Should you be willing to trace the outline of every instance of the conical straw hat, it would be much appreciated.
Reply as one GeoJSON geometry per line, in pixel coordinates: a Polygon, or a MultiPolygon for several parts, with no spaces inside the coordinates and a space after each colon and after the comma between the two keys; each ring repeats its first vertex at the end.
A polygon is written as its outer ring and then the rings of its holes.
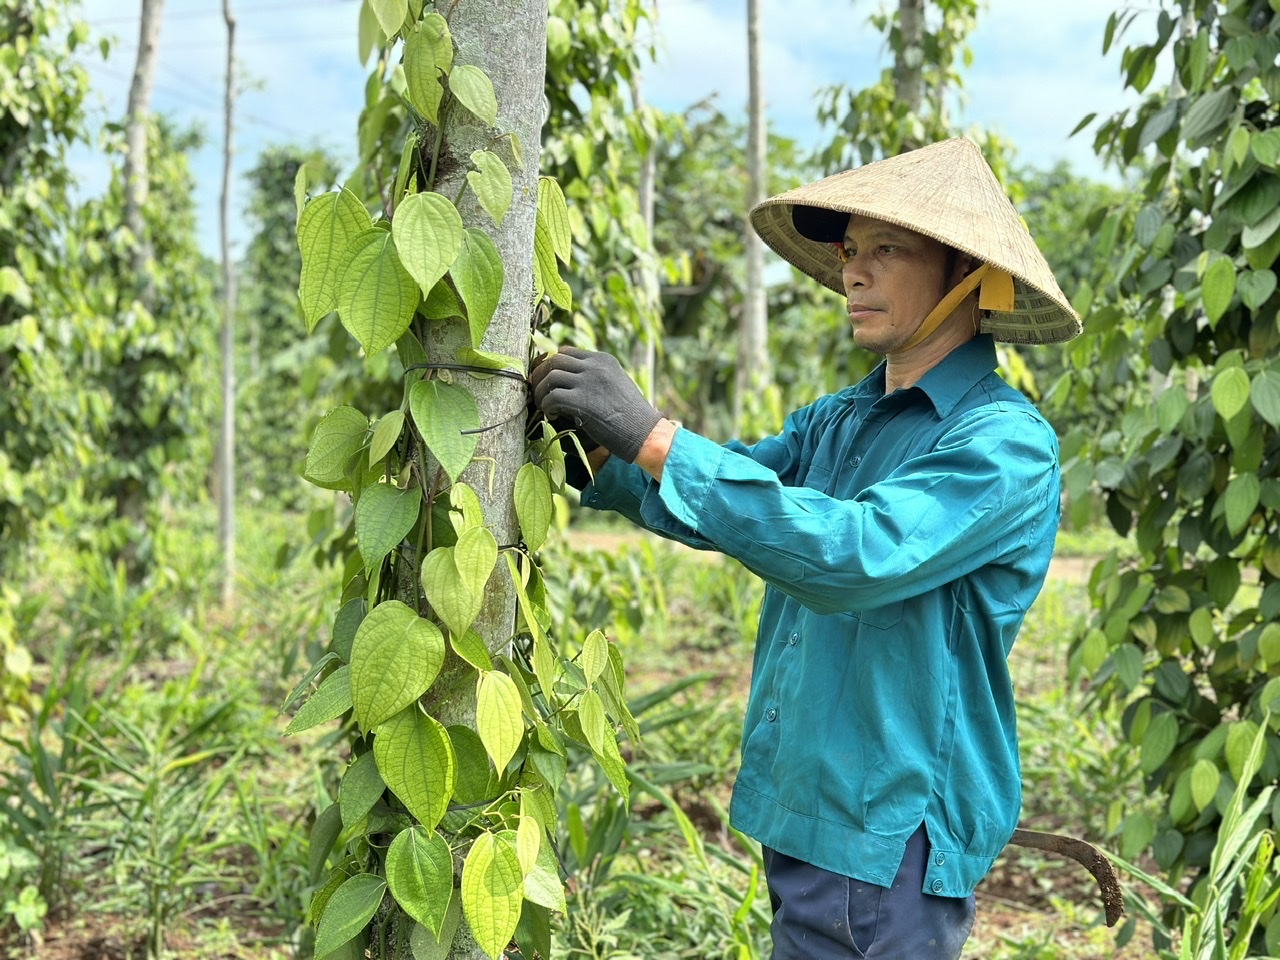
{"type": "Polygon", "coordinates": [[[839,226],[836,236],[822,236],[807,220],[823,221],[820,211],[862,215],[902,226],[940,241],[1012,275],[1014,289],[1013,310],[988,312],[981,329],[1001,341],[1017,343],[1049,343],[1069,340],[1081,332],[1081,321],[1060,289],[1049,266],[976,145],[958,137],[846,171],[768,199],[751,211],[750,221],[762,240],[783,258],[830,289],[843,294],[842,264],[830,245],[843,237],[844,224],[839,215],[831,220],[839,226]],[[794,213],[797,208],[818,208],[800,215],[806,234],[797,229],[794,213]]]}

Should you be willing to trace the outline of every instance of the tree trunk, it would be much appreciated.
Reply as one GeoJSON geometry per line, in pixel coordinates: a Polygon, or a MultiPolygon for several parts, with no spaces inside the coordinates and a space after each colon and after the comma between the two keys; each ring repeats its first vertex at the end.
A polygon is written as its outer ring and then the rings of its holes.
{"type": "MultiPolygon", "coordinates": [[[[639,269],[638,283],[647,303],[653,310],[656,322],[646,338],[634,348],[632,360],[633,369],[645,371],[646,398],[652,403],[656,403],[657,390],[656,379],[656,344],[661,334],[660,295],[655,259],[654,245],[656,160],[654,146],[651,142],[641,156],[637,188],[639,209],[645,224],[649,246],[647,251],[649,259],[639,269]]],[[[630,79],[633,109],[639,113],[644,106],[639,73],[633,72],[630,79]]]]}
{"type": "Polygon", "coordinates": [[[763,275],[764,263],[764,245],[746,220],[745,214],[765,199],[766,142],[767,132],[761,62],[760,0],[748,0],[748,68],[749,74],[747,168],[747,191],[744,215],[745,279],[744,300],[739,329],[739,342],[734,409],[735,434],[743,428],[746,398],[757,396],[769,385],[771,378],[767,348],[767,301],[763,275]]]}
{"type": "MultiPolygon", "coordinates": [[[[518,165],[507,137],[493,141],[494,131],[483,128],[467,111],[454,104],[441,118],[443,133],[435,190],[447,197],[462,195],[459,207],[465,226],[482,228],[492,237],[504,264],[504,290],[480,349],[523,358],[528,356],[532,309],[534,235],[544,91],[547,0],[470,0],[453,6],[448,22],[458,48],[454,63],[477,65],[492,79],[499,107],[496,133],[513,133],[519,141],[522,162],[518,165]],[[513,202],[498,229],[470,190],[462,190],[473,150],[490,149],[499,154],[513,173],[513,202]]],[[[502,548],[517,543],[520,537],[513,497],[515,474],[526,460],[525,423],[527,388],[523,382],[498,375],[481,379],[459,372],[453,381],[468,388],[477,401],[483,431],[472,463],[460,476],[478,495],[487,524],[502,548]]],[[[500,558],[488,585],[483,606],[473,628],[494,652],[508,646],[515,625],[516,597],[505,560],[500,558]]],[[[427,696],[428,711],[443,723],[475,723],[474,686],[451,682],[446,669],[427,696]]],[[[427,327],[423,345],[430,363],[454,363],[457,349],[470,344],[466,321],[433,322],[427,327]]],[[[449,956],[453,960],[480,960],[485,956],[462,921],[449,956]]]]}
{"type": "MultiPolygon", "coordinates": [[[[897,53],[894,73],[896,98],[912,115],[920,111],[923,99],[923,69],[924,0],[899,0],[899,28],[901,40],[897,53]]],[[[911,144],[912,148],[921,144],[911,144]]]]}
{"type": "Polygon", "coordinates": [[[136,61],[128,99],[126,126],[126,153],[123,172],[124,186],[124,222],[135,238],[133,264],[136,280],[145,288],[150,286],[144,279],[150,255],[144,224],[143,211],[148,195],[149,179],[147,148],[149,105],[154,82],[155,62],[163,11],[164,0],[141,0],[139,39],[136,61]]]}
{"type": "Polygon", "coordinates": [[[220,201],[220,239],[223,281],[223,321],[221,333],[222,395],[223,404],[219,464],[219,532],[223,555],[222,601],[224,608],[231,608],[235,602],[236,544],[235,498],[236,494],[235,457],[235,371],[234,362],[236,295],[236,279],[229,241],[230,195],[232,183],[234,81],[234,40],[236,23],[228,0],[223,0],[223,12],[227,36],[224,106],[224,159],[222,189],[220,201]]]}

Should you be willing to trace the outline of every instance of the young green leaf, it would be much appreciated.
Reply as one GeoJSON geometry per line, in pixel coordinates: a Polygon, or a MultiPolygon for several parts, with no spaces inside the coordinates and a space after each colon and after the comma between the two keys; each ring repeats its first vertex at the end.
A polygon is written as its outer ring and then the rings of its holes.
{"type": "Polygon", "coordinates": [[[1238,475],[1229,482],[1223,494],[1224,514],[1229,531],[1234,535],[1244,529],[1258,504],[1260,492],[1260,484],[1257,474],[1250,472],[1238,475]]]}
{"type": "Polygon", "coordinates": [[[445,280],[441,279],[431,289],[420,309],[420,313],[428,319],[445,319],[464,316],[464,311],[453,291],[445,280]]]}
{"type": "Polygon", "coordinates": [[[456,766],[449,738],[443,726],[420,710],[416,704],[412,704],[376,729],[373,750],[379,771],[388,787],[427,831],[434,830],[446,811],[454,788],[456,766]]]}
{"type": "Polygon", "coordinates": [[[514,357],[503,354],[479,350],[471,347],[463,347],[458,350],[457,356],[459,361],[469,365],[496,370],[507,369],[523,373],[525,369],[526,362],[514,357]]]}
{"type": "Polygon", "coordinates": [[[560,878],[555,853],[549,844],[541,844],[532,870],[526,872],[524,883],[524,896],[531,902],[550,909],[565,913],[567,909],[563,883],[560,878]]]}
{"type": "Polygon", "coordinates": [[[351,663],[351,687],[355,719],[366,732],[395,715],[427,691],[439,672],[444,660],[444,639],[436,625],[420,617],[404,603],[392,600],[376,605],[362,623],[353,644],[351,663]]]}
{"type": "Polygon", "coordinates": [[[468,629],[464,634],[460,635],[450,632],[450,643],[455,653],[462,659],[478,670],[486,671],[493,669],[493,663],[482,638],[474,630],[468,629]]]}
{"type": "Polygon", "coordinates": [[[514,502],[522,537],[530,552],[536,552],[545,542],[554,510],[549,479],[544,471],[537,464],[525,463],[517,473],[514,486],[514,502]]]}
{"type": "Polygon", "coordinates": [[[459,294],[466,306],[472,346],[478,347],[491,321],[501,296],[504,280],[504,270],[501,257],[491,238],[484,231],[469,227],[465,232],[461,249],[449,272],[459,294]]]}
{"type": "Polygon", "coordinates": [[[549,177],[539,177],[537,217],[545,226],[556,256],[567,265],[571,262],[572,235],[565,197],[557,181],[549,177]]]}
{"type": "Polygon", "coordinates": [[[352,406],[339,406],[324,417],[316,427],[310,442],[304,467],[304,478],[317,486],[327,489],[350,489],[347,472],[349,462],[363,446],[368,429],[368,419],[352,406]]]}
{"type": "Polygon", "coordinates": [[[403,411],[397,409],[387,414],[378,421],[374,428],[369,450],[369,465],[373,466],[384,458],[394,446],[402,431],[405,418],[403,411]]]}
{"type": "Polygon", "coordinates": [[[584,642],[581,659],[581,665],[589,683],[594,683],[607,670],[611,671],[608,647],[608,643],[603,633],[598,629],[592,631],[584,642]]]}
{"type": "Polygon", "coordinates": [[[437,193],[423,192],[406,197],[396,211],[391,231],[400,260],[425,297],[449,269],[457,257],[462,245],[463,226],[460,214],[451,201],[437,193]]]}
{"type": "Polygon", "coordinates": [[[422,585],[428,601],[454,635],[463,635],[477,616],[483,601],[485,586],[497,560],[497,542],[485,527],[474,527],[462,532],[455,546],[436,548],[425,558],[422,570],[422,585]]]}
{"type": "Polygon", "coordinates": [[[527,791],[521,791],[522,802],[521,806],[522,810],[516,836],[516,850],[522,873],[527,876],[535,867],[541,847],[541,837],[543,830],[535,816],[530,812],[526,812],[526,807],[532,808],[535,804],[524,801],[527,791]]]}
{"type": "Polygon", "coordinates": [[[471,394],[462,388],[434,380],[415,382],[410,391],[410,410],[415,424],[425,443],[452,481],[456,481],[471,459],[479,440],[478,434],[462,432],[480,428],[479,411],[471,394]]]}
{"type": "Polygon", "coordinates": [[[462,918],[460,898],[451,897],[439,937],[423,925],[415,923],[411,931],[410,942],[413,960],[447,960],[451,950],[456,931],[462,918]]]}
{"type": "Polygon", "coordinates": [[[384,879],[370,874],[359,874],[346,880],[329,899],[317,929],[314,953],[316,957],[323,958],[361,932],[377,910],[386,887],[384,879]]]}
{"type": "Polygon", "coordinates": [[[1262,418],[1273,427],[1280,427],[1280,371],[1266,368],[1253,378],[1250,390],[1250,399],[1254,408],[1262,418]]]}
{"type": "Polygon", "coordinates": [[[381,29],[377,16],[372,7],[367,3],[361,1],[358,23],[357,40],[359,61],[362,66],[367,63],[374,47],[378,42],[381,29]]]}
{"type": "Polygon", "coordinates": [[[433,11],[423,18],[419,29],[431,46],[434,63],[445,75],[452,70],[453,56],[452,39],[447,21],[440,13],[433,11]]]}
{"type": "Polygon", "coordinates": [[[349,829],[361,821],[369,812],[385,790],[385,785],[377,770],[375,759],[372,753],[365,753],[358,757],[347,769],[342,778],[339,789],[339,802],[343,827],[349,829]]]}
{"type": "Polygon", "coordinates": [[[440,835],[414,824],[398,834],[387,849],[386,872],[389,887],[393,896],[406,913],[438,938],[441,933],[451,900],[453,887],[453,864],[449,845],[440,835]]]}
{"type": "Polygon", "coordinates": [[[1201,296],[1205,311],[1211,327],[1215,326],[1225,312],[1235,292],[1236,282],[1235,266],[1228,257],[1219,257],[1209,264],[1205,272],[1202,284],[1201,296]]]}
{"type": "Polygon", "coordinates": [[[502,221],[513,199],[513,182],[511,173],[498,155],[488,150],[472,152],[471,159],[478,169],[468,172],[467,179],[482,207],[491,217],[497,226],[501,226],[502,221]]]}
{"type": "Polygon", "coordinates": [[[407,98],[417,112],[434,124],[439,124],[439,106],[443,97],[444,89],[440,81],[441,72],[435,59],[435,51],[430,39],[420,28],[406,36],[403,62],[407,98]]]}
{"type": "Polygon", "coordinates": [[[608,728],[602,702],[596,690],[587,689],[583,694],[579,706],[579,719],[592,751],[597,754],[603,753],[605,738],[613,734],[608,728]]]}
{"type": "Polygon", "coordinates": [[[477,730],[497,772],[501,776],[525,736],[520,695],[512,678],[496,671],[480,673],[477,683],[477,711],[476,716],[477,730]]]}
{"type": "Polygon", "coordinates": [[[459,482],[454,484],[449,491],[450,522],[458,536],[471,528],[484,526],[483,510],[477,494],[468,484],[459,482]]]}
{"type": "Polygon", "coordinates": [[[480,947],[491,957],[499,957],[514,933],[519,920],[523,888],[523,878],[513,842],[507,836],[482,833],[475,841],[464,863],[461,884],[463,913],[480,947]]]}
{"type": "Polygon", "coordinates": [[[449,76],[449,90],[459,102],[484,123],[491,126],[497,122],[498,105],[492,82],[480,67],[469,64],[459,64],[453,68],[449,76]]]}
{"type": "Polygon", "coordinates": [[[332,634],[331,648],[342,661],[349,663],[353,641],[359,626],[367,612],[367,602],[362,598],[355,598],[343,604],[335,618],[332,634]]]}
{"type": "Polygon", "coordinates": [[[352,702],[349,666],[343,665],[328,676],[291,720],[284,731],[286,735],[298,733],[337,718],[352,707],[352,702]]]}
{"type": "Polygon", "coordinates": [[[308,856],[309,875],[312,885],[317,882],[336,840],[342,829],[341,813],[339,804],[335,802],[326,807],[316,818],[309,835],[308,856]]]}
{"type": "Polygon", "coordinates": [[[1262,306],[1275,291],[1277,286],[1277,279],[1275,273],[1269,269],[1263,270],[1251,270],[1240,274],[1237,279],[1237,290],[1243,303],[1251,310],[1256,311],[1262,306]]]}
{"type": "Polygon", "coordinates": [[[411,486],[403,491],[390,484],[376,483],[362,490],[355,506],[354,519],[358,547],[367,570],[372,570],[396,547],[413,528],[418,519],[422,496],[417,486],[411,486]]]}
{"type": "Polygon", "coordinates": [[[554,304],[565,310],[572,310],[572,292],[567,283],[560,277],[553,243],[545,225],[539,220],[535,225],[534,265],[535,293],[539,298],[544,290],[554,304]]]}
{"type": "Polygon", "coordinates": [[[1250,392],[1250,382],[1248,374],[1241,367],[1229,367],[1219,372],[1214,378],[1211,387],[1211,396],[1214,407],[1225,421],[1229,421],[1242,411],[1249,402],[1250,392]]]}
{"type": "Polygon", "coordinates": [[[307,332],[312,332],[319,320],[336,307],[343,252],[354,238],[370,228],[371,220],[362,202],[350,190],[345,189],[327,193],[306,203],[298,219],[297,236],[302,258],[299,289],[299,297],[307,332]]]}
{"type": "Polygon", "coordinates": [[[391,233],[375,227],[353,239],[344,253],[345,264],[339,281],[338,309],[343,325],[361,345],[367,356],[372,356],[394,343],[409,326],[420,299],[414,280],[401,263],[391,233]]]}
{"type": "Polygon", "coordinates": [[[387,39],[394,37],[402,27],[408,14],[408,0],[366,0],[374,12],[380,26],[387,39]]]}

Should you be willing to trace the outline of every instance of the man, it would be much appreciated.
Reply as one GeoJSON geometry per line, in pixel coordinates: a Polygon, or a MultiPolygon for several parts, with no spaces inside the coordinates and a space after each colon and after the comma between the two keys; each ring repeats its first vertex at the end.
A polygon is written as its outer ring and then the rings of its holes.
{"type": "Polygon", "coordinates": [[[854,343],[885,358],[865,380],[789,415],[781,433],[752,445],[712,443],[661,417],[609,355],[565,348],[533,370],[535,403],[550,417],[568,417],[600,447],[588,455],[597,476],[583,491],[584,505],[617,511],[657,534],[735,557],[766,582],[730,822],[761,842],[771,900],[774,960],[844,958],[957,959],[974,921],[974,890],[1012,834],[1020,809],[1020,777],[1013,697],[1005,658],[1047,572],[1058,520],[1059,479],[1056,437],[1032,405],[997,377],[993,339],[1030,343],[1070,339],[1081,327],[1045,261],[974,144],[953,139],[824,179],[767,201],[751,213],[754,228],[785,260],[846,297],[854,343]]]}

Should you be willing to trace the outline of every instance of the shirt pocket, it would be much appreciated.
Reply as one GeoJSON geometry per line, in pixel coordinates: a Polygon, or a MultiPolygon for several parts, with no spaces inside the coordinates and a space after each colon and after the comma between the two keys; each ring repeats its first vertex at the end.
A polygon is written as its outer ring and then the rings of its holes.
{"type": "Polygon", "coordinates": [[[882,630],[891,629],[899,623],[902,617],[904,601],[899,601],[881,606],[859,610],[849,611],[844,615],[854,619],[867,626],[882,630]]]}

